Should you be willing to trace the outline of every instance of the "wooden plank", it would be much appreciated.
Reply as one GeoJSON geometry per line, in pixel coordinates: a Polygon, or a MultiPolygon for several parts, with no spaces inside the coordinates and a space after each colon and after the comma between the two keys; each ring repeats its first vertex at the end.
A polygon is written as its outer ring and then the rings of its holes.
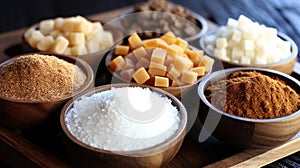
{"type": "Polygon", "coordinates": [[[261,167],[280,159],[290,155],[298,151],[300,151],[300,138],[297,139],[290,142],[268,151],[267,151],[264,153],[247,160],[232,167],[235,168],[246,168],[257,167],[261,167]]]}

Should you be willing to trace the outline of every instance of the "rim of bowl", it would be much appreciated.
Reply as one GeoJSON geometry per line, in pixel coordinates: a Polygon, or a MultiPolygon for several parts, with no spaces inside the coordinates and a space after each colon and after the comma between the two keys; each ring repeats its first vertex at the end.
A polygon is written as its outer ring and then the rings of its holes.
{"type": "Polygon", "coordinates": [[[217,28],[216,28],[209,31],[203,36],[199,39],[199,43],[200,47],[206,54],[207,55],[213,58],[221,61],[226,63],[234,65],[239,66],[255,67],[256,66],[264,68],[265,67],[274,66],[279,65],[283,63],[291,60],[295,57],[296,57],[298,52],[298,48],[294,40],[293,40],[287,35],[283,33],[278,31],[276,35],[285,41],[287,41],[291,43],[291,52],[289,56],[281,60],[274,63],[268,64],[255,64],[251,65],[245,64],[240,64],[229,61],[224,60],[214,56],[214,54],[207,50],[206,46],[205,48],[204,40],[207,36],[214,35],[223,27],[225,27],[226,26],[222,26],[217,28]]]}
{"type": "Polygon", "coordinates": [[[21,56],[31,55],[35,54],[39,54],[47,56],[55,56],[55,57],[63,60],[74,65],[76,65],[85,73],[86,77],[86,79],[83,85],[79,88],[74,91],[70,94],[64,96],[59,99],[47,100],[19,100],[11,99],[6,97],[0,96],[0,100],[1,99],[14,102],[25,103],[41,103],[56,102],[71,98],[75,96],[84,90],[88,89],[90,85],[94,82],[94,74],[92,69],[88,63],[83,60],[79,58],[73,57],[75,56],[61,55],[51,54],[43,52],[35,52],[31,53],[28,53],[20,55],[15,56],[5,61],[0,63],[0,68],[7,64],[8,64],[15,60],[21,56]]]}
{"type": "MultiPolygon", "coordinates": [[[[113,39],[113,45],[103,50],[100,50],[96,52],[86,54],[78,55],[70,55],[53,53],[49,51],[41,51],[36,48],[32,47],[24,36],[25,35],[23,32],[22,39],[22,40],[26,46],[27,46],[34,51],[31,52],[42,52],[50,54],[65,56],[69,56],[78,57],[84,60],[85,60],[85,57],[89,58],[92,57],[102,56],[108,51],[112,48],[121,43],[122,43],[123,34],[118,28],[108,24],[107,26],[106,23],[103,22],[98,20],[92,20],[85,17],[88,21],[95,22],[99,22],[102,24],[103,28],[105,31],[109,31],[112,33],[113,39]]],[[[42,21],[39,22],[34,24],[26,29],[27,30],[33,28],[36,30],[38,30],[40,22],[42,21]]],[[[62,17],[65,18],[69,18],[67,17],[62,17]]]]}
{"type": "Polygon", "coordinates": [[[184,138],[187,124],[187,112],[184,106],[176,97],[169,93],[161,89],[153,87],[147,86],[142,86],[135,84],[131,84],[120,83],[116,84],[108,84],[95,87],[96,88],[89,89],[79,94],[75,97],[67,102],[64,106],[61,112],[60,117],[60,124],[63,131],[70,140],[80,146],[86,149],[96,152],[104,153],[105,154],[120,155],[124,154],[126,156],[134,156],[138,155],[140,157],[146,156],[150,156],[158,153],[162,149],[164,151],[177,144],[180,140],[184,138]],[[137,87],[148,88],[152,91],[156,92],[160,95],[165,96],[172,100],[172,103],[176,103],[177,110],[180,116],[180,121],[178,129],[168,138],[164,141],[153,146],[146,148],[136,150],[126,151],[112,151],[94,147],[87,144],[81,141],[70,132],[66,125],[65,119],[66,115],[73,106],[75,101],[79,99],[83,96],[90,95],[114,88],[121,88],[124,87],[137,87]]]}
{"type": "Polygon", "coordinates": [[[219,77],[223,75],[225,77],[234,72],[239,71],[256,71],[264,73],[268,73],[272,74],[276,76],[280,76],[294,83],[300,87],[300,83],[298,80],[291,76],[281,72],[275,70],[269,69],[259,68],[243,67],[240,67],[236,68],[230,68],[223,70],[216,71],[210,74],[209,76],[202,80],[198,86],[198,96],[199,94],[201,100],[211,109],[222,115],[224,115],[231,118],[236,119],[243,121],[252,122],[262,123],[273,122],[277,122],[295,117],[295,116],[300,115],[300,109],[289,115],[277,118],[267,119],[256,119],[241,117],[234,115],[226,113],[212,105],[206,98],[204,94],[204,92],[207,87],[207,83],[211,80],[219,77]]]}
{"type": "MultiPolygon", "coordinates": [[[[197,13],[185,7],[183,8],[187,9],[190,13],[190,16],[194,17],[199,23],[201,25],[196,25],[200,30],[198,33],[189,37],[183,38],[185,40],[189,42],[197,39],[201,37],[206,33],[208,29],[208,25],[206,19],[204,17],[197,13]],[[200,26],[202,27],[200,28],[199,26],[200,26]]],[[[135,7],[130,7],[119,15],[120,17],[124,17],[126,15],[137,12],[144,12],[142,11],[136,11],[135,7]]],[[[174,3],[170,2],[172,5],[176,5],[174,3]]],[[[149,12],[156,12],[154,11],[146,11],[149,12]]],[[[175,15],[177,14],[169,13],[175,15]]],[[[178,17],[180,17],[179,15],[178,17]]],[[[194,23],[193,24],[195,25],[194,23]]]]}
{"type": "MultiPolygon", "coordinates": [[[[199,77],[195,83],[190,84],[186,84],[178,86],[161,87],[154,86],[143,84],[141,85],[163,89],[182,89],[190,87],[198,83],[204,79],[205,77],[210,75],[212,71],[213,67],[209,67],[211,68],[206,72],[204,76],[199,77]]],[[[124,82],[128,82],[137,84],[136,82],[132,82],[132,80],[129,81],[124,79],[117,73],[111,70],[108,66],[108,65],[111,60],[113,55],[114,50],[115,49],[111,50],[105,54],[105,65],[108,70],[112,76],[116,77],[120,80],[124,82]]],[[[190,45],[190,46],[192,49],[196,49],[196,47],[194,47],[190,45]]]]}

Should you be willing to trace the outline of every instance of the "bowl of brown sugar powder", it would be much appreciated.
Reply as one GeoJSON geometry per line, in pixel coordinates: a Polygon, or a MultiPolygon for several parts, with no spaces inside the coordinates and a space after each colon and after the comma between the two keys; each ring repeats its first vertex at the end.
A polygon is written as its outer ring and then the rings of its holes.
{"type": "Polygon", "coordinates": [[[0,126],[12,128],[25,129],[30,129],[41,125],[46,122],[49,117],[54,113],[59,111],[66,101],[83,91],[94,86],[94,76],[91,68],[87,63],[80,59],[69,56],[58,56],[33,53],[14,57],[0,64],[0,106],[2,110],[0,112],[0,126]]]}
{"type": "Polygon", "coordinates": [[[206,78],[199,84],[198,91],[201,101],[202,110],[198,114],[203,125],[203,129],[205,129],[224,142],[240,148],[265,148],[279,145],[289,140],[300,131],[300,82],[296,79],[279,71],[257,68],[231,68],[226,70],[216,71],[206,78]]]}

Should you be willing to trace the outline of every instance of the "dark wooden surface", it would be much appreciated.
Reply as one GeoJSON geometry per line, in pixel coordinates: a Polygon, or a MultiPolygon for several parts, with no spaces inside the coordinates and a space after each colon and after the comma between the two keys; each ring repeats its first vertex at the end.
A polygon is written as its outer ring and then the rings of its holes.
{"type": "MultiPolygon", "coordinates": [[[[275,27],[280,31],[289,35],[296,43],[300,47],[300,1],[298,0],[184,0],[186,1],[178,0],[169,0],[182,5],[196,12],[214,22],[218,25],[226,24],[226,22],[229,17],[236,18],[241,14],[243,14],[255,21],[268,26],[275,27]]],[[[77,0],[66,0],[62,1],[56,0],[42,0],[44,1],[34,0],[21,1],[15,0],[4,0],[0,7],[0,33],[9,31],[28,26],[46,18],[52,18],[58,16],[67,16],[79,14],[86,16],[114,9],[131,5],[142,2],[147,0],[125,0],[103,1],[91,0],[87,1],[77,0]]]]}

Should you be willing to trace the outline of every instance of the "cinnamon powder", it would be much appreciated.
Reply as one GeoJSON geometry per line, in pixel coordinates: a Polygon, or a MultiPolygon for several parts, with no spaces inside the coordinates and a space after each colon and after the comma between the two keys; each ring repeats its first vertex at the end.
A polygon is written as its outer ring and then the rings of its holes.
{"type": "Polygon", "coordinates": [[[278,79],[272,78],[268,76],[255,71],[251,71],[247,72],[239,71],[240,72],[235,72],[228,76],[226,80],[220,80],[214,85],[209,86],[206,91],[207,98],[214,106],[223,111],[227,113],[241,117],[256,119],[266,119],[277,118],[289,115],[299,110],[300,106],[300,97],[298,93],[289,86],[282,81],[278,79]]]}

